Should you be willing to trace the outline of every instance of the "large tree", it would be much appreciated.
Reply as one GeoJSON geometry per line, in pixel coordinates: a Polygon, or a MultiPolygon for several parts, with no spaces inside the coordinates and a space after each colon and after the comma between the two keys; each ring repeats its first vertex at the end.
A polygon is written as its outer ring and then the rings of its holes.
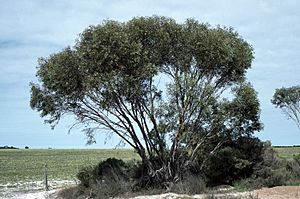
{"type": "Polygon", "coordinates": [[[94,132],[110,132],[120,137],[121,142],[130,145],[140,156],[144,165],[148,181],[161,183],[176,181],[180,178],[185,168],[189,168],[201,156],[201,160],[204,165],[207,158],[219,149],[229,136],[232,140],[241,136],[249,136],[262,128],[259,118],[259,104],[256,93],[250,84],[245,81],[246,70],[250,68],[253,57],[253,50],[250,45],[237,34],[233,29],[224,27],[212,27],[189,18],[182,24],[176,23],[173,19],[155,16],[134,18],[126,23],[122,23],[114,21],[106,21],[99,25],[88,27],[80,36],[75,46],[67,48],[46,58],[40,58],[37,73],[39,84],[31,83],[31,107],[41,113],[41,117],[47,117],[46,122],[54,125],[65,115],[69,114],[75,116],[76,124],[82,125],[84,131],[93,142],[94,132]]]}
{"type": "Polygon", "coordinates": [[[300,129],[300,86],[293,86],[287,88],[283,87],[279,89],[276,89],[272,99],[271,101],[275,106],[276,108],[280,108],[287,117],[295,122],[299,129],[300,129]]]}

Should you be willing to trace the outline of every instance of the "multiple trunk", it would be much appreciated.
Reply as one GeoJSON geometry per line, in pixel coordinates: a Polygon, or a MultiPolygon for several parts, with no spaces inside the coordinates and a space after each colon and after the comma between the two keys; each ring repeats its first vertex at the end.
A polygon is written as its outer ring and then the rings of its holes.
{"type": "MultiPolygon", "coordinates": [[[[172,108],[176,110],[176,115],[171,119],[177,119],[176,127],[168,134],[172,136],[170,147],[166,147],[169,144],[167,139],[160,131],[158,121],[156,114],[155,94],[152,87],[153,81],[151,77],[148,83],[148,87],[143,97],[138,96],[131,99],[125,98],[116,91],[111,93],[111,105],[106,108],[102,103],[103,100],[99,90],[95,90],[86,94],[86,97],[76,106],[79,107],[76,114],[80,117],[80,122],[95,124],[104,129],[114,133],[120,137],[122,141],[134,148],[141,158],[147,170],[147,175],[156,181],[161,182],[173,182],[179,180],[186,169],[196,160],[198,152],[208,140],[218,136],[213,129],[207,131],[197,137],[192,135],[197,133],[198,125],[202,122],[204,110],[218,93],[217,84],[213,84],[213,79],[201,76],[195,71],[190,71],[186,72],[169,69],[168,74],[173,82],[171,84],[173,91],[171,95],[170,101],[172,108]],[[184,140],[188,133],[191,140],[184,140]]],[[[220,141],[210,153],[211,155],[222,145],[220,141]]]]}

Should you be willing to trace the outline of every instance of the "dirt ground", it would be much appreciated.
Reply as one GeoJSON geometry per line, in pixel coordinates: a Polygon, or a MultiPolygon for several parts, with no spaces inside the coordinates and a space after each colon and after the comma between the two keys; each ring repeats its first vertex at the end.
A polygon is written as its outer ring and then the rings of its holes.
{"type": "MultiPolygon", "coordinates": [[[[250,195],[255,196],[252,198],[267,199],[300,199],[300,186],[278,186],[280,187],[266,188],[265,188],[249,192],[239,193],[234,193],[230,194],[235,196],[240,195],[245,197],[250,195]]],[[[153,196],[142,196],[136,197],[133,199],[174,199],[179,197],[180,195],[170,193],[166,194],[165,194],[153,196]]],[[[205,198],[205,194],[199,194],[201,195],[197,195],[191,196],[194,198],[201,199],[205,198]]],[[[220,194],[220,196],[224,196],[224,194],[220,194]]]]}
{"type": "MultiPolygon", "coordinates": [[[[245,197],[251,195],[250,194],[255,197],[252,198],[267,199],[300,199],[300,186],[278,186],[280,187],[266,188],[265,188],[249,192],[237,193],[232,193],[229,195],[236,195],[234,196],[240,195],[245,197]]],[[[44,198],[53,199],[61,199],[58,195],[59,190],[54,192],[54,190],[49,193],[42,192],[34,193],[29,193],[22,195],[18,195],[11,198],[18,199],[46,199],[44,198]]],[[[140,196],[132,198],[133,199],[174,199],[185,196],[186,195],[180,195],[172,193],[166,193],[166,194],[147,196],[140,196]]],[[[206,195],[204,194],[198,194],[200,195],[189,196],[196,199],[204,199],[206,195]]],[[[219,194],[219,196],[224,196],[224,194],[219,194]]]]}
{"type": "Polygon", "coordinates": [[[253,191],[254,196],[257,196],[262,199],[300,199],[300,186],[278,186],[280,187],[266,188],[265,188],[258,190],[253,191]]]}

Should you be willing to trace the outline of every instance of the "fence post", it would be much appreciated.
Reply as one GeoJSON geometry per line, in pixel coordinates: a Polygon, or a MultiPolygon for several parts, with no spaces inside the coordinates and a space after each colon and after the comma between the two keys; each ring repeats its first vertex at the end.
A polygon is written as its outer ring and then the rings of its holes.
{"type": "Polygon", "coordinates": [[[48,178],[48,173],[47,162],[44,167],[44,171],[45,185],[45,190],[48,191],[49,191],[48,178]]]}

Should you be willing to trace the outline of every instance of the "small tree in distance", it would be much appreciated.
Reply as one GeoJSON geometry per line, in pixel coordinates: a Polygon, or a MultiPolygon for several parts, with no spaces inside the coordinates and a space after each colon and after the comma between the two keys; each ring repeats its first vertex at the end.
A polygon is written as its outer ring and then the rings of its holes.
{"type": "Polygon", "coordinates": [[[288,118],[288,119],[292,119],[296,124],[299,129],[300,129],[300,86],[292,86],[294,87],[289,87],[287,88],[283,87],[279,89],[276,89],[272,99],[271,102],[277,107],[275,108],[280,108],[283,112],[288,118]]]}
{"type": "Polygon", "coordinates": [[[107,21],[97,26],[91,26],[83,32],[74,47],[65,49],[46,58],[39,59],[39,66],[37,72],[40,84],[31,83],[31,107],[47,118],[46,122],[55,125],[64,115],[69,114],[75,116],[78,124],[84,126],[83,130],[93,144],[95,132],[107,131],[120,137],[120,142],[130,145],[141,157],[144,166],[145,184],[163,184],[180,180],[185,171],[201,158],[200,169],[206,162],[207,158],[216,152],[226,140],[251,135],[262,128],[259,118],[260,111],[256,93],[250,84],[245,81],[246,70],[250,68],[253,57],[251,46],[230,28],[212,27],[189,18],[184,24],[177,24],[172,18],[156,17],[135,17],[126,23],[121,23],[114,21],[107,21]],[[226,99],[222,94],[227,90],[231,91],[233,97],[226,99]]]}

